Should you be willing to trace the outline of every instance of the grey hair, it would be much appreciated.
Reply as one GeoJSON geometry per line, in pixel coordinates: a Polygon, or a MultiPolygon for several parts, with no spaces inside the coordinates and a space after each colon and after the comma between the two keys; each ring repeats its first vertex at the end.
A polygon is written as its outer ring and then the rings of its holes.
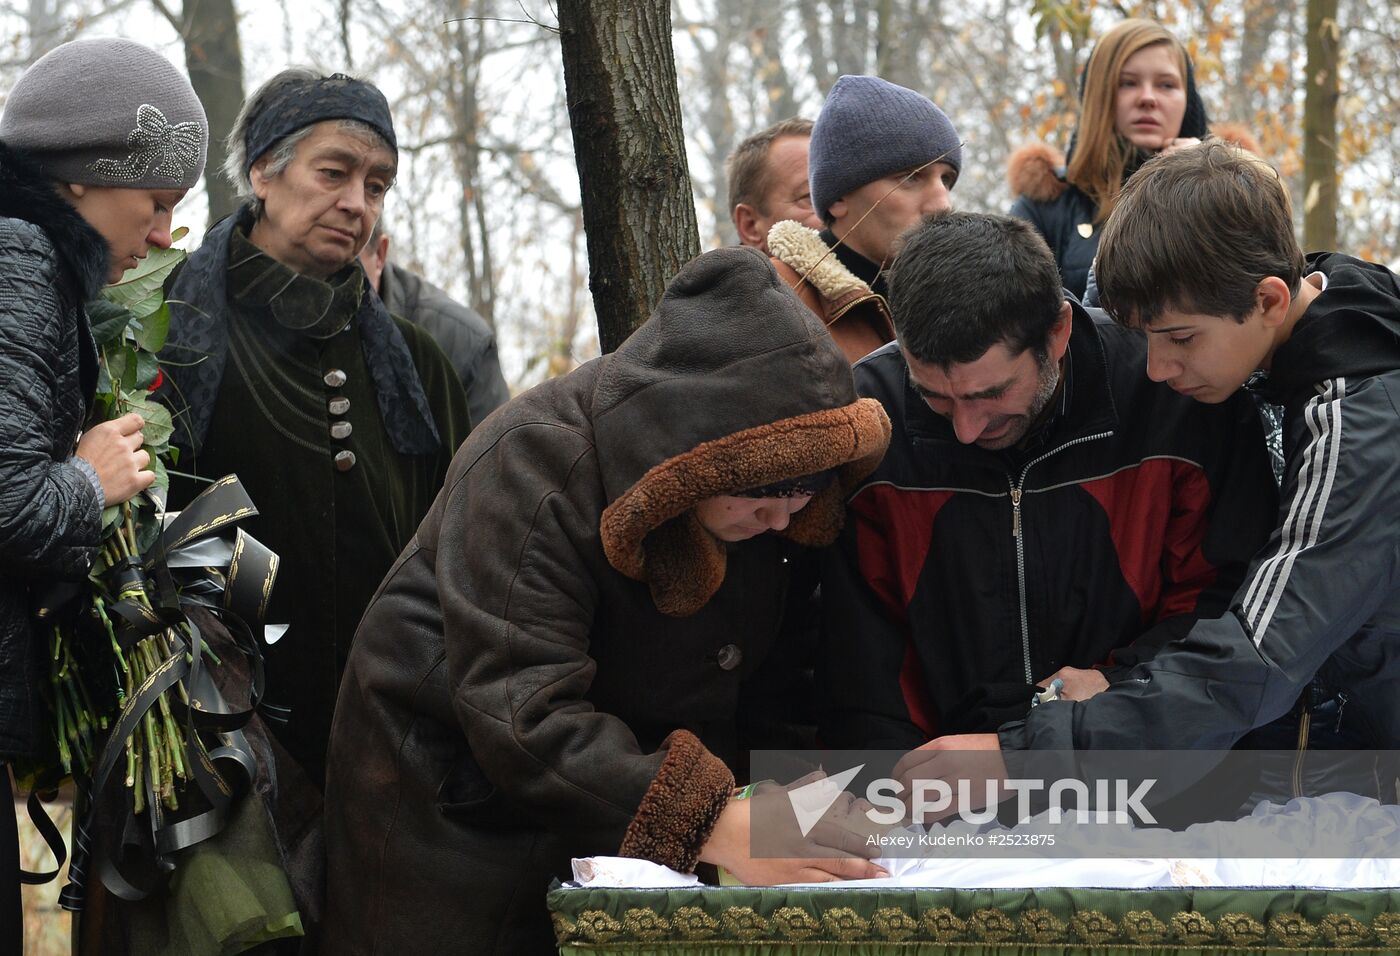
{"type": "MultiPolygon", "coordinates": [[[[289,85],[321,79],[321,74],[305,67],[291,67],[278,73],[263,83],[244,103],[225,142],[227,157],[223,165],[223,173],[235,189],[240,199],[250,206],[256,219],[263,216],[263,202],[253,194],[247,152],[246,139],[251,120],[269,97],[289,85]]],[[[316,124],[312,123],[293,132],[274,143],[264,155],[270,156],[263,174],[272,179],[284,172],[294,158],[299,144],[308,137],[316,124]]],[[[388,144],[374,128],[363,122],[351,119],[336,120],[338,128],[368,137],[378,146],[390,148],[388,144]]]]}

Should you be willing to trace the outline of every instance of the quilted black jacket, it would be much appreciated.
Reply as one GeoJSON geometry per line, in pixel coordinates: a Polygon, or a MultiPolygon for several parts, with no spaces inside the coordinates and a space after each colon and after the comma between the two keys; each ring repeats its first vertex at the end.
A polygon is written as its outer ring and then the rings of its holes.
{"type": "Polygon", "coordinates": [[[93,482],[70,460],[96,386],[97,357],[82,304],[100,291],[109,263],[105,241],[58,194],[26,156],[0,144],[0,761],[32,753],[38,743],[37,723],[41,636],[30,624],[30,594],[35,582],[83,577],[95,555],[100,526],[100,503],[93,482]]]}

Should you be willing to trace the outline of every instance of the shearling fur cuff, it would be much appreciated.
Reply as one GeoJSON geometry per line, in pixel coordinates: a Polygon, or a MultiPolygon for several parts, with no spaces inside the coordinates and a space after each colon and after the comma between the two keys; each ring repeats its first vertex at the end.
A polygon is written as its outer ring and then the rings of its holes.
{"type": "Polygon", "coordinates": [[[842,264],[816,230],[791,220],[782,220],[771,227],[767,240],[772,256],[790,267],[824,297],[830,300],[840,300],[847,296],[869,295],[870,291],[868,285],[852,273],[842,264]]]}
{"type": "Polygon", "coordinates": [[[694,519],[675,521],[701,500],[835,468],[839,478],[795,515],[783,535],[804,546],[824,546],[834,541],[842,525],[845,495],[878,465],[888,445],[891,424],[878,400],[867,398],[839,408],[827,409],[752,428],[704,444],[655,466],[604,510],[600,526],[603,547],[610,564],[628,577],[648,583],[659,611],[674,616],[692,615],[707,603],[724,580],[725,554],[721,545],[694,519]]]}
{"type": "Polygon", "coordinates": [[[700,852],[729,800],[734,784],[734,777],[725,764],[708,751],[692,733],[678,729],[665,740],[668,752],[627,829],[618,856],[649,860],[680,872],[692,872],[696,866],[700,852]]]}

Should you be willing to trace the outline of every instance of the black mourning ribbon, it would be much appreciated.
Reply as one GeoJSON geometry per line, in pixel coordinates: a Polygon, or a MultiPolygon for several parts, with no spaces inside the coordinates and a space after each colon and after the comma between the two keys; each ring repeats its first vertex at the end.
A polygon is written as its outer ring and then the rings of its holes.
{"type": "MultiPolygon", "coordinates": [[[[221,832],[233,801],[249,789],[256,769],[251,747],[241,731],[258,707],[264,684],[263,659],[252,625],[261,627],[277,569],[278,556],[234,525],[258,512],[237,478],[231,475],[213,483],[168,524],[148,554],[116,564],[107,571],[104,584],[118,599],[110,606],[118,644],[125,649],[166,629],[175,649],[125,702],[102,748],[89,779],[74,778],[89,807],[86,816],[75,823],[68,883],[59,896],[60,906],[73,912],[84,909],[88,879],[93,873],[116,897],[135,902],[153,892],[174,867],[172,855],[221,832]],[[168,814],[143,773],[146,796],[145,820],[138,816],[121,771],[126,744],[163,692],[183,681],[187,703],[176,693],[168,701],[173,717],[184,726],[184,757],[197,788],[185,788],[186,800],[198,793],[204,802],[195,813],[168,814]],[[196,606],[206,609],[228,628],[235,648],[249,659],[252,673],[246,707],[230,706],[204,664],[202,633],[184,612],[196,606]],[[169,562],[182,548],[233,531],[232,555],[226,568],[172,568],[169,562]],[[211,750],[204,741],[206,734],[218,742],[211,750]],[[145,607],[135,596],[143,593],[152,607],[145,607]]],[[[46,882],[58,873],[21,875],[26,882],[46,882]]],[[[30,812],[33,817],[38,799],[31,793],[30,812]]],[[[47,616],[55,611],[52,602],[39,613],[47,616]]],[[[62,865],[61,840],[54,852],[62,865]]]]}

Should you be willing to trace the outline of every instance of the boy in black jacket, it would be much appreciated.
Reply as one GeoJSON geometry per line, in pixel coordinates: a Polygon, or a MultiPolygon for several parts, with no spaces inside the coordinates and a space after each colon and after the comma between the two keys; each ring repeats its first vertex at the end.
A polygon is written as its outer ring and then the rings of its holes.
{"type": "MultiPolygon", "coordinates": [[[[1384,267],[1331,252],[1304,257],[1295,241],[1288,195],[1276,172],[1261,160],[1219,143],[1152,160],[1130,181],[1104,235],[1097,265],[1104,305],[1119,323],[1147,330],[1147,375],[1203,403],[1228,400],[1257,369],[1268,376],[1257,388],[1285,409],[1285,472],[1279,524],[1223,616],[1204,620],[1108,690],[1081,702],[1051,702],[994,734],[944,738],[927,749],[1222,749],[1289,710],[1311,681],[1334,689],[1342,703],[1336,722],[1356,747],[1400,750],[1400,359],[1400,282],[1384,267]]],[[[910,754],[904,768],[928,777],[930,754],[910,754]]],[[[1381,792],[1395,798],[1393,772],[1381,777],[1381,792]]]]}

